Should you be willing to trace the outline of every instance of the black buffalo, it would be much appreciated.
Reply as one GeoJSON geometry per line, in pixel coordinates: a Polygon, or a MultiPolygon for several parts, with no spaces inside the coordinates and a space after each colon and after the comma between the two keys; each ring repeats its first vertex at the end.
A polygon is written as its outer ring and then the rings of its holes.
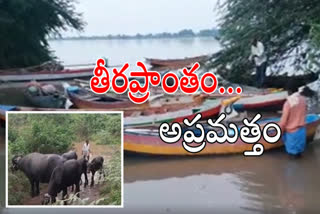
{"type": "Polygon", "coordinates": [[[18,170],[18,169],[22,170],[29,180],[31,185],[31,196],[33,197],[40,194],[39,183],[49,183],[50,179],[52,173],[56,167],[64,162],[64,159],[60,155],[52,154],[48,154],[32,153],[23,157],[21,156],[15,156],[12,160],[12,165],[13,169],[18,170]]]}
{"type": "Polygon", "coordinates": [[[64,199],[67,194],[68,187],[71,186],[75,185],[76,186],[76,190],[75,191],[77,196],[80,197],[80,182],[82,173],[87,170],[87,160],[82,158],[83,159],[75,160],[69,160],[60,165],[55,168],[51,176],[48,188],[48,192],[44,197],[44,201],[43,199],[42,204],[44,204],[55,203],[56,201],[57,194],[63,191],[62,195],[62,199],[64,199]]]}
{"type": "Polygon", "coordinates": [[[104,158],[100,156],[96,157],[88,164],[88,172],[91,172],[92,173],[91,182],[90,186],[93,186],[94,184],[94,176],[96,172],[96,171],[101,170],[99,171],[100,173],[100,180],[101,178],[101,174],[105,175],[104,172],[103,168],[104,158]]]}
{"type": "Polygon", "coordinates": [[[70,151],[68,152],[67,152],[63,154],[62,155],[63,158],[67,160],[72,160],[73,159],[77,160],[78,157],[75,151],[70,151]]]}

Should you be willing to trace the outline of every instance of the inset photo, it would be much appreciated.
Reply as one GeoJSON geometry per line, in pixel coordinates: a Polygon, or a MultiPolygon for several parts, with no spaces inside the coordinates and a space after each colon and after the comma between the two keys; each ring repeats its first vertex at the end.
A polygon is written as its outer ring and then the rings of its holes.
{"type": "Polygon", "coordinates": [[[49,112],[8,112],[6,124],[6,150],[7,154],[6,165],[7,174],[6,181],[6,207],[114,207],[123,207],[123,159],[122,112],[49,112]]]}

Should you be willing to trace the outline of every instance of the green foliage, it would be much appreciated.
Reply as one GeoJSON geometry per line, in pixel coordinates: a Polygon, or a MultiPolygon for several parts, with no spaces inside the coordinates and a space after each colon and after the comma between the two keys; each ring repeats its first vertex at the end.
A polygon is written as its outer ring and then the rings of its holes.
{"type": "MultiPolygon", "coordinates": [[[[17,205],[22,204],[23,200],[24,199],[28,196],[29,192],[28,191],[29,189],[25,187],[29,187],[30,185],[26,177],[26,176],[23,175],[23,172],[19,171],[12,173],[9,170],[8,179],[8,188],[9,192],[13,192],[16,194],[8,194],[8,204],[13,205],[17,205]]],[[[12,159],[12,155],[10,149],[8,152],[8,169],[10,170],[12,166],[12,164],[10,160],[12,159]]]]}
{"type": "Polygon", "coordinates": [[[121,203],[121,155],[120,151],[117,151],[112,157],[111,161],[109,162],[108,163],[106,171],[107,174],[106,179],[106,185],[103,187],[101,189],[100,195],[108,195],[108,197],[100,203],[102,203],[116,205],[120,205],[121,203]]]}
{"type": "Polygon", "coordinates": [[[97,143],[98,144],[120,144],[121,142],[121,123],[120,116],[118,115],[112,115],[102,123],[104,128],[97,131],[94,137],[94,139],[97,143]]]}
{"type": "Polygon", "coordinates": [[[59,34],[60,31],[65,30],[69,28],[73,28],[77,30],[82,30],[84,24],[81,20],[81,14],[75,12],[74,4],[74,0],[0,0],[0,68],[22,67],[36,65],[52,59],[53,56],[49,48],[47,40],[48,36],[52,34],[59,34]]]}
{"type": "Polygon", "coordinates": [[[311,36],[313,43],[319,50],[320,48],[320,23],[318,24],[316,24],[312,25],[311,36]]]}
{"type": "Polygon", "coordinates": [[[74,122],[74,124],[73,129],[76,130],[79,140],[88,139],[92,137],[94,135],[99,131],[104,129],[105,128],[104,123],[105,119],[106,121],[110,115],[98,114],[77,114],[73,116],[74,122]]]}
{"type": "MultiPolygon", "coordinates": [[[[218,69],[222,75],[228,76],[230,80],[237,82],[245,81],[244,77],[251,73],[254,66],[248,59],[251,50],[250,47],[253,39],[257,38],[265,44],[267,55],[269,59],[269,64],[273,65],[292,57],[297,68],[304,68],[309,61],[308,54],[316,51],[309,45],[310,37],[311,23],[320,23],[319,15],[320,13],[320,1],[316,0],[285,0],[277,1],[273,0],[267,1],[245,0],[226,0],[220,6],[223,15],[221,18],[220,31],[223,48],[218,54],[214,56],[210,66],[218,69]]],[[[319,55],[315,55],[319,60],[319,55]]]]}
{"type": "Polygon", "coordinates": [[[68,150],[71,146],[72,142],[74,138],[74,133],[69,127],[71,120],[68,115],[62,114],[45,115],[43,114],[29,114],[25,117],[27,115],[19,114],[13,114],[9,116],[9,121],[8,138],[10,142],[9,145],[10,150],[15,154],[25,154],[33,152],[48,153],[62,153],[68,150]]]}
{"type": "Polygon", "coordinates": [[[96,141],[99,144],[121,144],[121,118],[120,114],[112,114],[108,115],[104,114],[77,114],[73,116],[74,122],[73,129],[76,130],[76,134],[78,138],[78,140],[89,139],[96,141]]]}
{"type": "MultiPolygon", "coordinates": [[[[11,160],[14,155],[23,155],[34,152],[47,153],[55,153],[60,154],[68,151],[72,146],[72,142],[77,140],[92,139],[97,139],[96,143],[109,144],[118,144],[112,147],[120,147],[121,139],[121,119],[120,114],[29,114],[9,114],[8,121],[8,138],[9,170],[12,166],[11,160]]],[[[89,204],[120,204],[121,200],[121,154],[119,148],[112,158],[111,162],[104,166],[108,174],[106,182],[108,186],[101,195],[100,199],[89,204]]],[[[30,185],[25,175],[20,171],[12,173],[10,169],[8,186],[9,204],[21,204],[26,197],[30,194],[30,185]]],[[[71,197],[67,203],[81,205],[89,203],[87,199],[79,199],[71,197]]],[[[57,204],[63,203],[60,200],[57,204]]]]}
{"type": "Polygon", "coordinates": [[[94,139],[99,144],[121,144],[121,119],[120,114],[113,114],[109,115],[105,114],[53,114],[49,115],[43,114],[10,114],[8,122],[9,122],[8,137],[10,143],[9,146],[13,154],[25,154],[33,152],[48,153],[63,153],[70,149],[72,142],[76,140],[81,141],[88,139],[94,139]]]}

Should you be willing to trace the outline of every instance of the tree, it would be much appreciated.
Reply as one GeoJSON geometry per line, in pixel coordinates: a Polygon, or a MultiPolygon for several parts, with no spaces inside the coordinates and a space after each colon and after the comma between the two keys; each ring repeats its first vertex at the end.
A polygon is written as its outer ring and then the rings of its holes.
{"type": "Polygon", "coordinates": [[[222,13],[220,28],[221,38],[223,49],[211,59],[210,67],[216,68],[223,76],[227,76],[231,81],[240,82],[245,82],[248,75],[242,75],[252,73],[253,65],[248,59],[252,40],[256,37],[265,44],[268,58],[269,66],[272,65],[274,74],[282,71],[283,67],[278,65],[287,62],[292,63],[296,69],[306,71],[317,70],[320,68],[311,63],[310,54],[317,62],[319,59],[319,49],[310,43],[310,37],[311,27],[313,23],[320,23],[320,1],[316,0],[263,0],[259,1],[253,0],[225,0],[220,6],[222,13]]]}
{"type": "Polygon", "coordinates": [[[30,66],[37,65],[54,58],[54,57],[49,48],[47,38],[51,35],[59,35],[61,31],[70,28],[81,30],[83,29],[84,23],[81,19],[82,15],[75,12],[74,0],[0,0],[0,69],[30,66]]]}
{"type": "Polygon", "coordinates": [[[219,31],[216,29],[203,29],[205,30],[200,30],[198,34],[198,36],[209,37],[218,37],[219,35],[219,31]]]}
{"type": "Polygon", "coordinates": [[[320,24],[314,24],[312,27],[311,33],[311,37],[314,45],[318,48],[320,49],[320,24]]]}
{"type": "Polygon", "coordinates": [[[184,37],[194,37],[195,36],[194,32],[190,29],[185,29],[180,31],[176,34],[179,36],[184,37]]]}

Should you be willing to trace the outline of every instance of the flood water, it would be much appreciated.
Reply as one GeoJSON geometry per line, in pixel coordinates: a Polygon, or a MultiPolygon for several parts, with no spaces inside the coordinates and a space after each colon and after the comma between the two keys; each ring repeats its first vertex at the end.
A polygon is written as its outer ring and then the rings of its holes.
{"type": "Polygon", "coordinates": [[[136,39],[128,40],[89,40],[57,41],[51,41],[50,44],[55,53],[66,65],[77,64],[94,63],[98,58],[103,57],[108,58],[110,65],[122,65],[127,62],[133,64],[139,61],[144,61],[145,57],[150,58],[180,58],[196,56],[213,53],[219,50],[220,46],[217,40],[210,38],[183,38],[181,39],[154,39],[134,40],[136,39]]]}
{"type": "MultiPolygon", "coordinates": [[[[254,158],[240,155],[193,157],[158,157],[131,155],[125,155],[124,176],[124,208],[111,210],[99,209],[91,209],[90,214],[101,213],[192,213],[319,213],[320,183],[320,141],[309,144],[306,151],[301,159],[290,159],[282,149],[266,152],[262,157],[254,158]]],[[[134,40],[122,41],[59,41],[51,42],[52,47],[56,50],[56,54],[67,64],[82,63],[89,63],[102,56],[110,57],[110,64],[116,64],[128,61],[133,62],[144,57],[156,57],[167,58],[200,55],[216,50],[218,46],[215,40],[201,40],[197,39],[192,41],[161,41],[154,40],[138,41],[134,40]]],[[[47,209],[8,209],[1,212],[8,213],[35,214],[42,213],[55,214],[57,210],[47,209]]],[[[1,195],[0,200],[3,200],[4,186],[4,177],[3,170],[4,164],[3,133],[1,139],[1,174],[0,185],[1,195]]],[[[77,214],[87,212],[89,210],[73,209],[62,209],[63,213],[77,214]]]]}

